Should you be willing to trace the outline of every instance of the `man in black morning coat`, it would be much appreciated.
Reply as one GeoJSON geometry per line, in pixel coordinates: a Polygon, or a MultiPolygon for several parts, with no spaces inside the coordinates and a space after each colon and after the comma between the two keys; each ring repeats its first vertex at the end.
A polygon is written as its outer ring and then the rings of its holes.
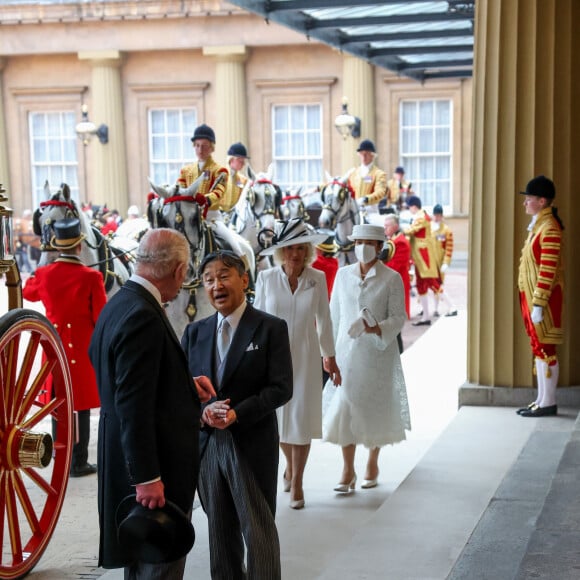
{"type": "Polygon", "coordinates": [[[163,507],[166,499],[175,503],[188,515],[191,511],[196,487],[199,465],[200,401],[181,346],[163,310],[162,303],[174,298],[183,283],[189,260],[189,246],[184,236],[172,229],[151,230],[142,238],[137,253],[136,274],[115,294],[102,311],[94,331],[89,352],[96,373],[101,402],[98,442],[98,497],[100,532],[99,565],[108,568],[125,567],[125,578],[170,578],[182,578],[186,558],[167,564],[148,564],[132,561],[118,543],[115,513],[118,505],[125,496],[136,493],[138,502],[149,508],[163,507]]]}
{"type": "Polygon", "coordinates": [[[223,251],[205,257],[200,267],[200,275],[211,302],[218,312],[214,315],[188,326],[182,339],[182,344],[187,355],[191,374],[210,377],[217,393],[203,409],[202,419],[205,424],[200,434],[202,452],[199,486],[200,499],[208,517],[211,571],[213,580],[280,579],[280,548],[274,519],[276,503],[279,443],[276,409],[292,397],[292,363],[286,322],[247,305],[245,295],[249,279],[241,259],[231,252],[223,251]],[[224,324],[227,329],[227,346],[220,345],[224,324]],[[244,542],[247,553],[247,576],[244,560],[244,542]]]}

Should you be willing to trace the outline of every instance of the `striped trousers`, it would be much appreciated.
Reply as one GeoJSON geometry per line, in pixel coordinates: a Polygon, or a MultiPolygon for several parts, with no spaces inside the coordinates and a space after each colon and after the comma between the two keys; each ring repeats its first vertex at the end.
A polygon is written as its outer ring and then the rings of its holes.
{"type": "Polygon", "coordinates": [[[254,474],[238,451],[230,431],[215,429],[209,439],[201,461],[198,489],[202,505],[208,517],[211,574],[212,580],[277,580],[281,579],[279,540],[273,513],[256,481],[254,474]],[[247,570],[244,564],[244,542],[247,553],[247,570]]]}

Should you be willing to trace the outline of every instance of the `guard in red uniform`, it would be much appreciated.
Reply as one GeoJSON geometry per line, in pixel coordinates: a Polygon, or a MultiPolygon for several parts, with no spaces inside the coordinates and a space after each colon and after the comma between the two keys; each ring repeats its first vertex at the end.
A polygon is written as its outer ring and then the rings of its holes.
{"type": "Polygon", "coordinates": [[[325,274],[329,300],[330,298],[334,282],[339,266],[338,260],[336,256],[338,248],[334,240],[334,235],[329,235],[329,237],[323,242],[315,246],[316,256],[315,260],[311,264],[313,268],[321,271],[325,274]]]}
{"type": "Polygon", "coordinates": [[[535,359],[535,372],[537,377],[538,391],[538,399],[526,407],[517,411],[523,417],[537,417],[557,414],[556,391],[559,373],[559,366],[555,346],[562,343],[563,337],[562,309],[563,305],[563,272],[561,255],[563,223],[559,217],[556,209],[552,204],[556,194],[553,182],[542,175],[530,180],[526,187],[524,205],[527,214],[533,217],[528,227],[529,233],[522,250],[519,269],[518,282],[521,311],[526,331],[530,339],[532,352],[535,359]]]}
{"type": "Polygon", "coordinates": [[[88,349],[93,330],[98,317],[107,300],[102,276],[98,271],[83,265],[80,258],[81,244],[84,237],[80,230],[80,221],[76,218],[57,220],[54,224],[55,234],[51,244],[60,254],[53,264],[38,268],[35,273],[27,281],[23,291],[23,297],[30,301],[42,301],[48,318],[55,327],[62,341],[68,361],[72,383],[73,397],[73,406],[77,423],[77,441],[73,448],[70,477],[78,477],[96,473],[96,466],[88,463],[88,448],[90,436],[90,409],[100,407],[100,403],[94,370],[88,355],[88,349]]]}
{"type": "Polygon", "coordinates": [[[379,257],[389,267],[399,273],[403,282],[405,294],[405,307],[408,319],[410,316],[410,297],[411,283],[409,271],[411,262],[411,247],[409,241],[400,228],[399,218],[396,214],[391,213],[385,215],[384,230],[387,242],[383,251],[379,257]]]}

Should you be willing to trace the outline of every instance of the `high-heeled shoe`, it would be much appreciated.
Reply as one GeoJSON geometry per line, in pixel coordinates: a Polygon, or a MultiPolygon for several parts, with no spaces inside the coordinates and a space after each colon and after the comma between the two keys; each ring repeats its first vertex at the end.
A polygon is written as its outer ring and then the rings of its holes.
{"type": "Polygon", "coordinates": [[[364,480],[360,487],[363,489],[368,489],[376,487],[378,484],[378,477],[374,479],[368,480],[364,480]]]}
{"type": "Polygon", "coordinates": [[[291,500],[289,506],[293,509],[303,509],[305,506],[305,502],[304,498],[299,500],[291,500]]]}
{"type": "Polygon", "coordinates": [[[286,472],[284,472],[283,475],[283,488],[284,492],[290,492],[291,488],[291,479],[287,479],[286,476],[286,472]]]}
{"type": "Polygon", "coordinates": [[[350,482],[346,483],[341,483],[337,484],[334,488],[334,491],[341,493],[349,493],[355,489],[355,486],[357,478],[356,474],[355,474],[350,482]]]}

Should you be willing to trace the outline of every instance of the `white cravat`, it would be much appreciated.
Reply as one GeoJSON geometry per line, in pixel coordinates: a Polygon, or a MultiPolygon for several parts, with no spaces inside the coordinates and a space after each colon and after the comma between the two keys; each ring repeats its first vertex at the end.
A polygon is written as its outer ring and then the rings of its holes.
{"type": "Polygon", "coordinates": [[[218,329],[217,340],[217,345],[220,364],[225,360],[230,344],[230,326],[226,318],[224,318],[221,323],[218,329]]]}

